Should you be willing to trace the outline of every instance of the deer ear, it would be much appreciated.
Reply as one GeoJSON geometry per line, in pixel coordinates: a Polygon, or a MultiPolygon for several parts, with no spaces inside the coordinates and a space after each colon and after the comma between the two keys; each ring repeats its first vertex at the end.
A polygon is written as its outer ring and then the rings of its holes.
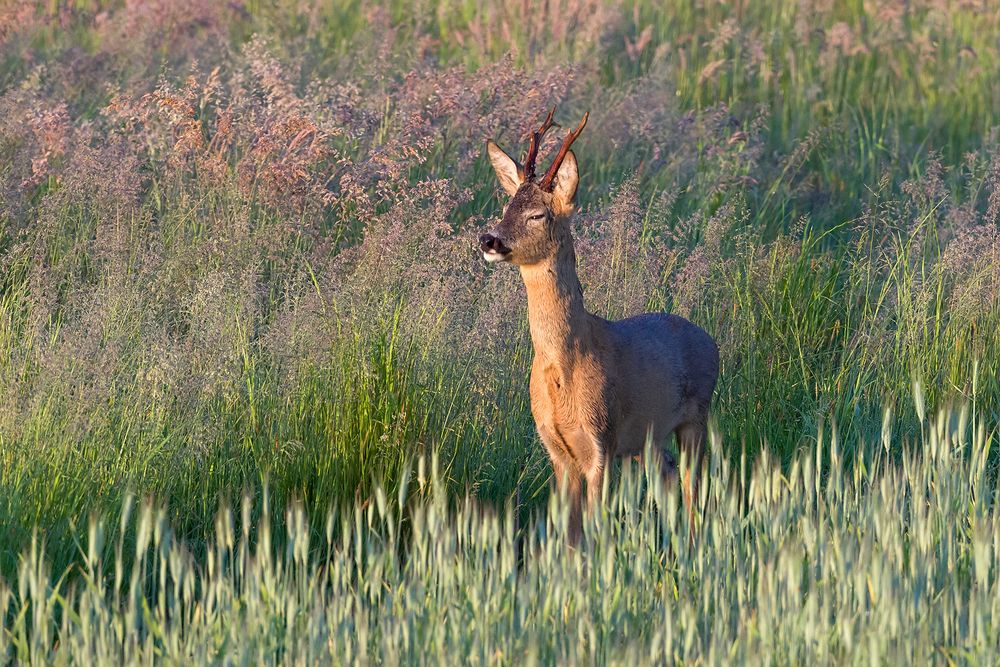
{"type": "Polygon", "coordinates": [[[523,181],[522,180],[519,167],[516,161],[507,154],[492,140],[487,140],[487,153],[501,185],[506,192],[512,196],[516,193],[523,181]]]}
{"type": "Polygon", "coordinates": [[[579,181],[578,163],[573,152],[569,151],[560,165],[557,172],[553,189],[553,207],[555,212],[560,215],[568,215],[573,209],[575,195],[579,181]]]}

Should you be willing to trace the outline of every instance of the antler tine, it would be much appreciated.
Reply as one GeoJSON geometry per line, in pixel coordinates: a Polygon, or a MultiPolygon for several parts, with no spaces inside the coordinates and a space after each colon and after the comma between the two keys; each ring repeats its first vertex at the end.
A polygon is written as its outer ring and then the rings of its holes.
{"type": "Polygon", "coordinates": [[[576,129],[567,134],[553,162],[538,185],[544,190],[550,190],[553,184],[555,177],[571,146],[581,133],[587,123],[589,116],[589,111],[584,114],[582,121],[576,129]]]}
{"type": "Polygon", "coordinates": [[[529,143],[529,149],[524,164],[522,168],[523,172],[521,175],[524,181],[531,181],[535,175],[536,160],[542,139],[545,133],[556,124],[552,122],[556,107],[553,106],[545,120],[538,130],[532,133],[529,143]]]}

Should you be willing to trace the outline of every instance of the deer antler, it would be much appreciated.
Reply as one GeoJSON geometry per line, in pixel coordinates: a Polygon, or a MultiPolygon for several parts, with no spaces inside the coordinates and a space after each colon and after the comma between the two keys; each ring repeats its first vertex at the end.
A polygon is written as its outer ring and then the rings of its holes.
{"type": "Polygon", "coordinates": [[[584,128],[589,118],[589,111],[584,114],[582,121],[576,129],[567,134],[554,160],[546,173],[539,183],[539,187],[545,190],[551,191],[555,177],[572,144],[578,137],[584,128]]]}
{"type": "Polygon", "coordinates": [[[536,160],[541,142],[544,135],[552,126],[559,126],[553,122],[553,115],[557,107],[553,106],[545,120],[538,130],[532,133],[529,143],[528,152],[521,170],[521,176],[523,181],[529,181],[533,179],[535,175],[536,160]]]}

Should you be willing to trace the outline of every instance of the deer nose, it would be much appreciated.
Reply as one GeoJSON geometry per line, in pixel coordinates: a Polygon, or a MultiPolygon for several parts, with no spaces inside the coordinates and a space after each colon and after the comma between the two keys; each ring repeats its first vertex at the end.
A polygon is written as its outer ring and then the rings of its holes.
{"type": "Polygon", "coordinates": [[[488,252],[505,253],[509,251],[498,237],[492,234],[486,234],[480,235],[480,247],[483,252],[488,252]]]}

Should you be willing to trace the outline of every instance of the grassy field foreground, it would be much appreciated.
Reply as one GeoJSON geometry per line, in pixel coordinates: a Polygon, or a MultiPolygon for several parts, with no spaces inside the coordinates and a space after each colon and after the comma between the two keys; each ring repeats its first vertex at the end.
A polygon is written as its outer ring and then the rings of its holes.
{"type": "Polygon", "coordinates": [[[396,497],[377,489],[370,504],[312,519],[297,505],[286,510],[284,548],[275,545],[266,493],[259,521],[249,496],[237,510],[222,509],[203,561],[174,536],[162,508],[128,502],[120,520],[122,528],[135,524],[135,551],[118,542],[113,560],[101,558],[109,518],[92,523],[81,548],[85,554],[80,578],[52,582],[41,541],[34,541],[19,566],[16,596],[0,582],[0,605],[13,607],[0,626],[0,653],[31,664],[341,664],[359,662],[394,664],[993,664],[1000,658],[1000,639],[995,620],[1000,612],[1000,532],[996,488],[985,473],[991,442],[963,413],[938,415],[898,465],[888,457],[891,434],[865,452],[868,462],[844,466],[836,436],[821,434],[816,452],[796,458],[785,475],[765,455],[750,467],[713,456],[692,542],[677,493],[664,493],[657,473],[628,468],[590,523],[580,551],[567,551],[564,542],[566,511],[554,496],[541,523],[516,527],[516,513],[488,511],[469,498],[450,509],[436,465],[420,460],[415,476],[405,475],[396,497]]]}
{"type": "Polygon", "coordinates": [[[934,0],[684,2],[561,0],[543,3],[374,1],[56,0],[0,4],[0,582],[1,654],[42,661],[99,651],[112,663],[158,652],[188,659],[259,650],[275,662],[366,651],[391,663],[423,648],[436,657],[470,654],[497,663],[589,656],[802,662],[807,654],[831,661],[905,656],[989,662],[996,657],[989,620],[996,591],[995,433],[1000,420],[1000,16],[989,2],[934,0]],[[717,442],[704,525],[693,548],[675,540],[673,512],[626,479],[582,554],[561,565],[559,542],[548,539],[549,469],[527,406],[530,354],[522,283],[511,267],[485,267],[475,241],[503,203],[482,150],[488,136],[515,153],[549,106],[565,127],[592,112],[576,148],[582,176],[575,232],[586,305],[607,318],[660,309],[688,316],[719,341],[722,368],[714,408],[717,442]],[[219,507],[246,496],[249,519],[218,523],[219,507]],[[437,460],[435,482],[414,483],[414,460],[437,460]]]}

